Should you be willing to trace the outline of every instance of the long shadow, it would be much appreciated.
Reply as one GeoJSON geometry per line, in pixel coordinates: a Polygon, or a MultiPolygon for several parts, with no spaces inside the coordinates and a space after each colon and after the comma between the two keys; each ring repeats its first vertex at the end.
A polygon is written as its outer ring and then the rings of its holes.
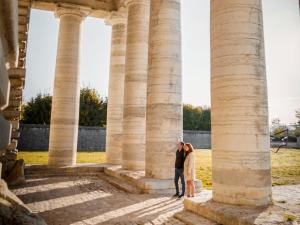
{"type": "Polygon", "coordinates": [[[143,214],[148,212],[151,211],[155,210],[161,207],[162,207],[164,206],[160,206],[165,204],[168,203],[170,204],[176,202],[176,201],[180,201],[179,200],[171,198],[168,199],[164,200],[159,202],[152,205],[136,211],[135,213],[138,213],[143,214]]]}
{"type": "Polygon", "coordinates": [[[124,202],[124,194],[113,194],[115,195],[108,196],[77,204],[70,205],[65,207],[54,209],[39,213],[45,220],[48,224],[55,225],[63,225],[61,224],[68,225],[77,222],[92,218],[100,215],[104,213],[116,210],[120,208],[128,207],[128,206],[139,203],[143,201],[143,199],[137,203],[137,200],[131,200],[127,198],[124,202]],[[115,207],[113,203],[118,203],[115,207]]]}
{"type": "MultiPolygon", "coordinates": [[[[55,225],[67,225],[96,218],[95,225],[97,222],[97,217],[98,217],[105,213],[112,218],[103,219],[106,221],[98,224],[118,223],[122,221],[130,221],[129,218],[139,221],[149,220],[150,221],[163,214],[181,207],[180,205],[167,205],[172,204],[177,200],[170,198],[158,200],[164,196],[144,195],[138,195],[125,193],[121,192],[115,188],[99,178],[91,178],[91,183],[85,184],[80,184],[80,182],[69,187],[55,188],[51,190],[41,191],[30,193],[20,194],[19,197],[27,204],[33,204],[33,207],[42,207],[34,209],[41,212],[38,214],[43,217],[48,224],[55,225]],[[148,200],[151,200],[144,207],[142,203],[148,200]],[[141,205],[137,205],[136,210],[134,205],[141,203],[141,205]],[[77,194],[84,194],[78,198],[77,194]],[[40,205],[38,203],[44,201],[46,202],[40,205]],[[69,197],[67,200],[62,197],[69,197]],[[163,206],[162,210],[158,209],[163,206]],[[90,196],[92,200],[88,200],[90,196]],[[74,195],[74,202],[72,196],[74,195]],[[89,192],[95,192],[96,194],[89,192]],[[153,199],[153,205],[151,202],[153,199]],[[140,215],[140,218],[136,218],[140,215]],[[85,198],[85,193],[87,194],[85,198]]],[[[43,185],[52,184],[54,185],[60,182],[74,181],[82,179],[82,177],[50,177],[50,178],[39,180],[33,180],[24,185],[15,188],[28,188],[43,185]]],[[[85,179],[89,179],[89,177],[84,176],[85,179]]]]}
{"type": "Polygon", "coordinates": [[[25,204],[33,203],[64,197],[81,194],[83,193],[87,193],[95,191],[101,191],[105,192],[105,191],[101,186],[97,186],[93,183],[88,183],[90,184],[73,184],[75,185],[69,187],[59,188],[54,189],[45,191],[38,191],[33,193],[29,193],[17,195],[25,204]]]}
{"type": "MultiPolygon", "coordinates": [[[[114,224],[122,224],[126,222],[133,222],[139,224],[154,224],[154,222],[159,216],[167,213],[172,212],[178,209],[178,211],[183,207],[179,205],[176,206],[166,206],[164,207],[165,209],[158,211],[154,213],[149,214],[142,216],[137,215],[137,211],[124,215],[110,219],[98,223],[95,221],[96,222],[91,224],[95,225],[99,225],[114,224]]],[[[168,219],[167,218],[165,222],[167,222],[168,219]]]]}
{"type": "MultiPolygon", "coordinates": [[[[39,186],[41,185],[54,184],[58,182],[62,182],[67,178],[63,176],[56,176],[58,177],[53,177],[35,178],[30,178],[28,181],[27,179],[25,184],[15,185],[10,187],[11,190],[13,190],[21,188],[26,188],[39,186]]],[[[78,177],[71,177],[72,176],[68,177],[69,182],[70,181],[73,181],[78,180],[78,177]]]]}
{"type": "MultiPolygon", "coordinates": [[[[22,188],[34,187],[42,185],[53,184],[64,181],[66,178],[62,176],[60,177],[53,177],[37,178],[35,179],[33,178],[29,180],[27,180],[25,184],[10,186],[9,188],[12,190],[14,190],[22,188]]],[[[68,177],[69,182],[70,181],[73,181],[78,180],[78,177],[68,177]]]]}

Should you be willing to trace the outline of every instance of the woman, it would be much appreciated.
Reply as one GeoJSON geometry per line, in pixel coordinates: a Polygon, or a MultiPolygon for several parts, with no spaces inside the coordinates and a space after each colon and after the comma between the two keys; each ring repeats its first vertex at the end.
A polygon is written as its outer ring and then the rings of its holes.
{"type": "Polygon", "coordinates": [[[194,154],[194,150],[193,146],[190,143],[186,143],[188,144],[185,144],[184,148],[186,152],[186,156],[184,164],[184,177],[186,181],[187,185],[187,197],[194,197],[195,190],[195,186],[194,182],[195,178],[195,163],[194,154]]]}

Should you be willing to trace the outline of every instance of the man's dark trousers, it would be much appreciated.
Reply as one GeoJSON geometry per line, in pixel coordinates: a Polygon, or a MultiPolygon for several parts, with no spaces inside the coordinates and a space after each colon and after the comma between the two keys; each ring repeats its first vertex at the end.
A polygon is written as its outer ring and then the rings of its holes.
{"type": "Polygon", "coordinates": [[[181,169],[175,168],[175,180],[174,178],[176,190],[176,194],[179,195],[179,188],[178,184],[179,178],[181,179],[182,189],[182,193],[180,194],[184,195],[185,193],[185,182],[183,173],[183,169],[181,169]]]}

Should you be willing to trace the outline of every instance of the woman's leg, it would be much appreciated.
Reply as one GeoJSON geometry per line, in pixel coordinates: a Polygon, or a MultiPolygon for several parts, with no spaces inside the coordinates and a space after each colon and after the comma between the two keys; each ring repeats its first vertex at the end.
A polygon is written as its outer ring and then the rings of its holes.
{"type": "Polygon", "coordinates": [[[188,180],[187,183],[187,196],[190,197],[191,195],[191,183],[190,182],[192,181],[188,180]]]}
{"type": "Polygon", "coordinates": [[[186,180],[186,195],[189,196],[189,182],[190,181],[186,180]]]}
{"type": "Polygon", "coordinates": [[[195,184],[193,180],[189,181],[191,182],[191,187],[190,188],[191,192],[191,196],[194,197],[195,195],[195,184]]]}

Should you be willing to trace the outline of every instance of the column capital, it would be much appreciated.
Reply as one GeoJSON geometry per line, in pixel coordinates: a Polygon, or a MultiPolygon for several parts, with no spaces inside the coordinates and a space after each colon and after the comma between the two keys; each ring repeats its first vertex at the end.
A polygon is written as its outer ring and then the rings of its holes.
{"type": "Polygon", "coordinates": [[[67,14],[76,15],[82,18],[84,18],[89,15],[90,11],[91,13],[91,8],[89,7],[82,6],[74,4],[66,3],[58,3],[55,12],[55,16],[58,18],[63,15],[67,14]]]}
{"type": "Polygon", "coordinates": [[[124,24],[128,23],[127,22],[127,12],[128,12],[127,8],[123,7],[120,7],[118,11],[114,11],[110,12],[109,16],[106,18],[105,23],[107,25],[124,24]]]}

